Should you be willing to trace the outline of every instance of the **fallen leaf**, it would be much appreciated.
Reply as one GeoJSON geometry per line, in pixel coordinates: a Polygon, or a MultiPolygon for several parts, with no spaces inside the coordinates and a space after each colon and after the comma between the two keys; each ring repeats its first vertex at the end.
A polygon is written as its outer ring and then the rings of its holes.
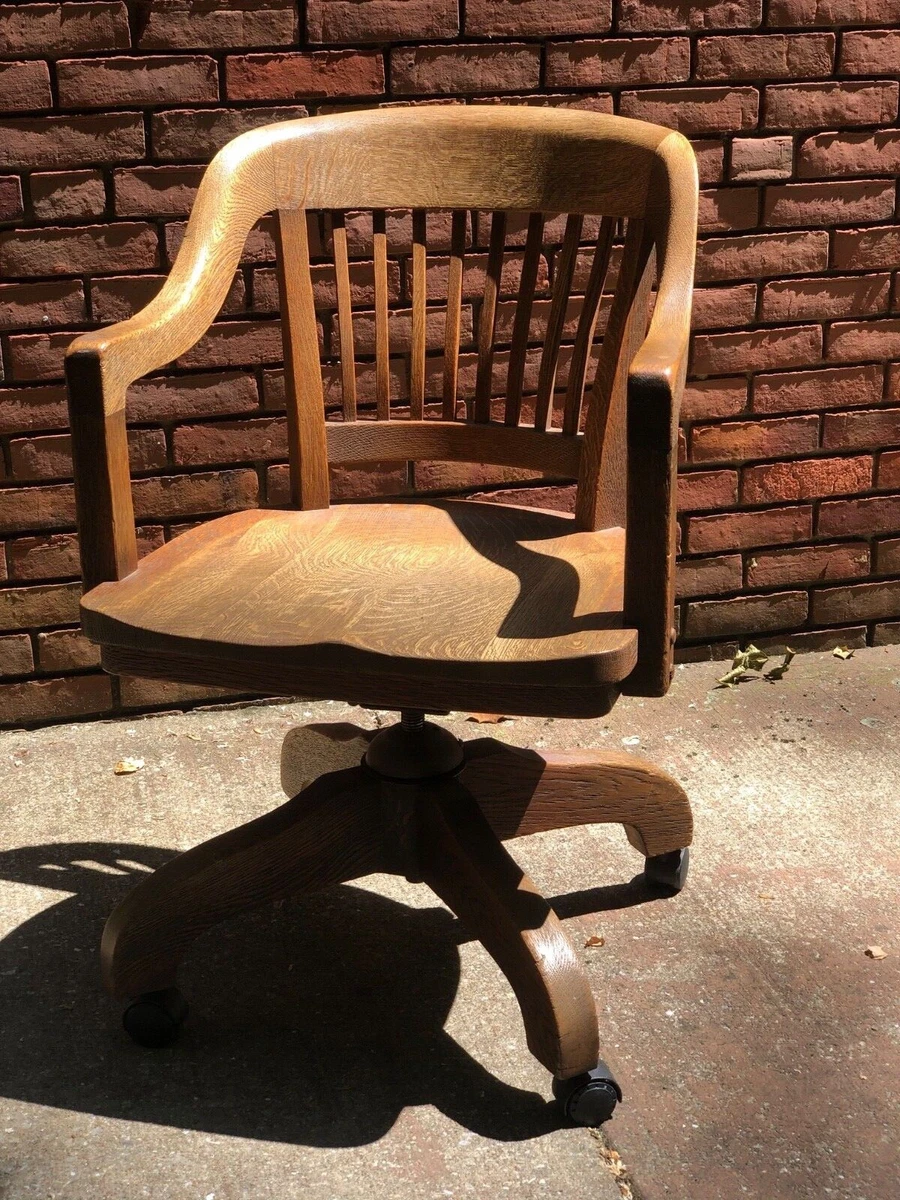
{"type": "Polygon", "coordinates": [[[884,960],[887,956],[887,952],[881,947],[877,945],[873,945],[865,948],[865,955],[871,959],[878,960],[884,960]]]}
{"type": "Polygon", "coordinates": [[[768,656],[751,644],[743,650],[739,650],[734,657],[731,668],[725,675],[718,679],[719,686],[732,687],[742,680],[743,676],[748,672],[761,670],[764,665],[768,660],[768,656]]]}
{"type": "Polygon", "coordinates": [[[602,936],[593,935],[584,942],[585,948],[592,947],[602,947],[605,943],[605,938],[602,936]]]}
{"type": "Polygon", "coordinates": [[[786,646],[784,656],[782,662],[775,667],[766,672],[763,677],[767,680],[774,681],[781,679],[788,670],[792,660],[796,653],[792,648],[786,646]]]}
{"type": "Polygon", "coordinates": [[[200,741],[202,740],[201,736],[195,733],[187,732],[183,735],[187,738],[191,740],[200,741]]]}
{"type": "Polygon", "coordinates": [[[469,713],[466,719],[470,722],[488,724],[496,724],[511,720],[508,716],[499,714],[485,713],[469,713]]]}
{"type": "Polygon", "coordinates": [[[759,893],[758,898],[766,901],[775,899],[775,895],[768,893],[759,893]]]}
{"type": "Polygon", "coordinates": [[[836,646],[832,653],[834,657],[844,660],[851,658],[854,654],[854,650],[844,646],[836,646]]]}
{"type": "Polygon", "coordinates": [[[132,774],[143,768],[145,764],[143,759],[133,758],[125,758],[115,763],[113,770],[115,775],[127,775],[132,774]]]}

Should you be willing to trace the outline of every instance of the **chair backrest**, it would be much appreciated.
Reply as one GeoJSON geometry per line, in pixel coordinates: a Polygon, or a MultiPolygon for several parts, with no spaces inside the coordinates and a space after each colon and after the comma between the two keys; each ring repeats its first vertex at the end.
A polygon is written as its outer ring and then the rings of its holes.
{"type": "MultiPolygon", "coordinates": [[[[329,463],[460,461],[528,468],[578,480],[576,521],[585,530],[626,522],[625,406],[628,378],[640,346],[649,382],[662,380],[676,408],[686,362],[696,226],[696,171],[689,143],[672,130],[627,119],[555,108],[452,105],[372,110],[305,119],[261,128],[234,139],[214,158],[202,181],[181,250],[161,294],[130,322],[80,338],[75,349],[102,357],[106,416],[123,409],[127,384],[178,357],[204,333],[226,296],[248,233],[261,215],[276,212],[292,502],[305,509],[329,505],[329,463]],[[334,298],[335,319],[317,320],[317,297],[324,290],[334,298]],[[330,397],[334,374],[340,379],[340,403],[327,415],[322,358],[330,397]],[[648,308],[656,285],[653,321],[647,336],[648,308]]],[[[671,413],[654,436],[668,455],[675,440],[671,413]]],[[[658,516],[671,545],[673,506],[667,493],[658,516]]]]}

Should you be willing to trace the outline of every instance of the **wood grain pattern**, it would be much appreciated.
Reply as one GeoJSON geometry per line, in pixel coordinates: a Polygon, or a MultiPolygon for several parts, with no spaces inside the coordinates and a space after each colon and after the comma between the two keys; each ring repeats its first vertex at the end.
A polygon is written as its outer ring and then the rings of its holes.
{"type": "Polygon", "coordinates": [[[523,387],[533,305],[543,247],[544,215],[539,212],[530,214],[523,260],[518,300],[512,334],[507,382],[507,394],[505,410],[505,423],[509,426],[517,426],[521,418],[523,387]]]}
{"type": "Polygon", "coordinates": [[[330,500],[327,452],[324,425],[324,401],[314,300],[310,270],[306,213],[301,210],[279,211],[278,232],[278,269],[284,353],[286,410],[292,503],[303,509],[327,508],[330,500]]]}
{"type": "Polygon", "coordinates": [[[461,310],[467,215],[465,211],[455,211],[452,216],[451,233],[451,245],[448,266],[447,307],[444,348],[443,394],[442,416],[445,421],[453,421],[457,415],[457,397],[461,324],[461,310]]]}
{"type": "Polygon", "coordinates": [[[332,214],[332,230],[337,297],[340,349],[343,418],[348,421],[355,421],[357,411],[356,380],[352,309],[347,236],[344,213],[339,212],[332,214]]]}
{"type": "Polygon", "coordinates": [[[414,210],[413,217],[412,271],[412,340],[410,370],[410,415],[413,420],[422,420],[424,413],[426,334],[426,216],[425,210],[414,210]]]}
{"type": "Polygon", "coordinates": [[[473,799],[456,780],[432,788],[429,803],[419,806],[419,862],[423,879],[486,947],[513,987],[522,1013],[529,1050],[554,1076],[565,1079],[595,1067],[599,1056],[599,1042],[594,1003],[584,969],[553,910],[501,844],[473,799]]]}
{"type": "Polygon", "coordinates": [[[615,226],[615,222],[607,216],[601,223],[584,297],[569,369],[564,407],[562,430],[564,434],[573,435],[579,431],[587,368],[593,342],[603,289],[608,269],[615,226]]]}
{"type": "Polygon", "coordinates": [[[494,332],[505,246],[507,215],[502,211],[495,211],[492,215],[487,267],[479,317],[477,346],[478,358],[474,405],[474,420],[485,424],[490,418],[493,366],[494,332]]]}
{"type": "Polygon", "coordinates": [[[375,377],[377,412],[379,420],[390,419],[390,382],[387,253],[386,221],[384,210],[378,210],[373,213],[373,247],[375,282],[375,312],[376,364],[375,377]]]}
{"type": "Polygon", "coordinates": [[[583,215],[572,212],[567,218],[563,243],[556,266],[552,298],[540,365],[536,405],[535,428],[546,429],[552,412],[554,391],[561,340],[583,224],[583,215]]]}

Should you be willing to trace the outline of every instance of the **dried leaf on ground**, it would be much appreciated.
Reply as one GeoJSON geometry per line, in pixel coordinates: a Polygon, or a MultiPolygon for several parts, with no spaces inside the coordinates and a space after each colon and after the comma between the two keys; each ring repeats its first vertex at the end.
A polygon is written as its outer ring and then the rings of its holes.
{"type": "Polygon", "coordinates": [[[593,935],[584,942],[585,948],[594,947],[601,947],[605,945],[605,937],[601,936],[593,935]]]}
{"type": "Polygon", "coordinates": [[[466,719],[470,722],[486,724],[496,724],[508,721],[513,719],[505,715],[488,713],[469,713],[466,719]]]}
{"type": "Polygon", "coordinates": [[[832,653],[834,657],[844,660],[851,658],[854,654],[854,650],[845,646],[837,646],[833,649],[832,653]]]}
{"type": "Polygon", "coordinates": [[[751,643],[743,650],[739,650],[734,657],[731,669],[723,676],[718,679],[719,686],[733,687],[740,682],[746,673],[761,670],[769,657],[751,643]]]}
{"type": "Polygon", "coordinates": [[[125,758],[115,763],[113,770],[115,775],[127,775],[132,774],[143,768],[145,764],[144,759],[134,758],[125,758]]]}
{"type": "Polygon", "coordinates": [[[865,949],[865,955],[871,959],[880,960],[887,958],[887,952],[881,947],[877,945],[871,945],[865,949]]]}
{"type": "Polygon", "coordinates": [[[792,660],[796,655],[796,651],[791,648],[786,646],[784,656],[782,662],[765,673],[763,677],[767,680],[774,681],[781,679],[785,675],[789,668],[792,660]]]}

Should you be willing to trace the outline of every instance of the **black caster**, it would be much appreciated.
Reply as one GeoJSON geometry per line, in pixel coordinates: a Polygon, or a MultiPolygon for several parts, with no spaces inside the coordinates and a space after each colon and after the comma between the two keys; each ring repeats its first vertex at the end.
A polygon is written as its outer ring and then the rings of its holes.
{"type": "Polygon", "coordinates": [[[596,1068],[577,1076],[563,1080],[553,1079],[553,1094],[562,1105],[566,1116],[572,1123],[589,1127],[596,1127],[609,1120],[622,1096],[621,1090],[607,1065],[601,1061],[596,1068]]]}
{"type": "Polygon", "coordinates": [[[185,999],[177,988],[172,988],[146,993],[138,997],[126,1008],[122,1018],[123,1027],[133,1041],[147,1048],[161,1048],[172,1044],[178,1037],[188,1009],[185,999]]]}
{"type": "Polygon", "coordinates": [[[686,884],[689,867],[689,849],[685,848],[664,854],[645,858],[644,879],[647,885],[655,892],[662,895],[673,895],[681,891],[686,884]]]}

